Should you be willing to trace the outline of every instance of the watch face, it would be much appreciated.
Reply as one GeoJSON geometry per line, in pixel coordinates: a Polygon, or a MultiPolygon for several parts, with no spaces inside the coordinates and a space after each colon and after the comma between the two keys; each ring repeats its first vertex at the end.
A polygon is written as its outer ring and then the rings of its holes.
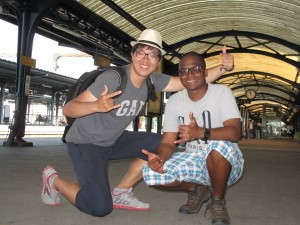
{"type": "Polygon", "coordinates": [[[205,139],[209,139],[211,135],[211,133],[210,129],[205,129],[204,133],[205,139]]]}
{"type": "Polygon", "coordinates": [[[249,99],[254,99],[256,96],[256,91],[252,89],[248,89],[246,92],[246,97],[249,99]]]}

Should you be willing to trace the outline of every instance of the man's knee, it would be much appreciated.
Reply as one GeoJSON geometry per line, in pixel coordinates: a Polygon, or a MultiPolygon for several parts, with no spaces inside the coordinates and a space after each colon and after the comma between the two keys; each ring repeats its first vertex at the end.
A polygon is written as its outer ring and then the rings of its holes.
{"type": "Polygon", "coordinates": [[[227,156],[229,156],[231,154],[232,150],[232,143],[228,141],[214,141],[216,140],[212,141],[211,142],[209,146],[208,151],[209,152],[208,156],[211,160],[218,161],[228,161],[227,156]]]}
{"type": "Polygon", "coordinates": [[[226,160],[222,154],[217,150],[216,149],[212,149],[209,155],[207,156],[211,158],[209,159],[216,160],[226,160]]]}
{"type": "Polygon", "coordinates": [[[81,211],[87,214],[98,217],[103,217],[111,213],[113,209],[113,206],[111,194],[109,190],[101,190],[98,185],[94,184],[87,184],[81,188],[76,197],[76,207],[81,211]]]}

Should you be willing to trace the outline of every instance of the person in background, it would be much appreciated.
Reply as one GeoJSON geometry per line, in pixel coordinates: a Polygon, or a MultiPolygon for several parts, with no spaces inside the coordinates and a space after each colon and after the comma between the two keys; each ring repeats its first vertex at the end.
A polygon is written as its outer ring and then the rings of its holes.
{"type": "Polygon", "coordinates": [[[181,82],[186,89],[179,92],[171,96],[168,101],[165,110],[165,120],[162,140],[159,146],[156,154],[145,149],[141,151],[148,156],[148,164],[143,167],[143,176],[146,184],[163,190],[172,191],[184,191],[188,192],[188,202],[180,207],[178,212],[188,214],[198,213],[203,203],[210,201],[206,208],[211,211],[212,225],[226,225],[230,224],[230,218],[226,207],[225,194],[227,187],[237,182],[242,175],[244,162],[243,156],[236,143],[241,139],[242,132],[241,125],[241,116],[232,92],[226,85],[208,84],[206,80],[207,74],[206,65],[202,56],[194,52],[189,52],[182,57],[179,63],[179,74],[181,82]],[[185,151],[175,152],[177,144],[186,142],[186,146],[185,151]]]}
{"type": "MultiPolygon", "coordinates": [[[[166,52],[162,49],[162,38],[160,33],[151,29],[146,29],[141,34],[137,41],[131,41],[132,49],[131,54],[132,62],[124,67],[127,78],[127,83],[123,92],[117,91],[113,92],[109,90],[115,90],[118,80],[111,71],[103,72],[88,89],[65,105],[63,109],[64,116],[77,118],[68,132],[66,137],[67,147],[77,178],[77,182],[72,182],[65,179],[51,166],[45,167],[42,173],[42,189],[41,198],[44,203],[50,205],[60,205],[60,194],[64,195],[69,201],[81,211],[87,214],[100,217],[105,216],[112,212],[113,208],[120,208],[132,210],[149,210],[150,204],[139,201],[133,194],[133,186],[142,179],[142,168],[147,162],[147,156],[141,153],[141,149],[147,149],[154,154],[161,140],[161,134],[129,131],[125,130],[138,114],[146,102],[148,93],[146,80],[150,75],[155,87],[155,91],[175,92],[183,89],[180,79],[174,76],[154,72],[166,52]],[[110,160],[117,160],[125,158],[135,158],[128,171],[119,184],[111,191],[109,184],[107,167],[110,160]]],[[[222,65],[213,67],[208,78],[208,82],[212,82],[233,66],[233,56],[226,53],[225,47],[222,54],[222,65]]]]}
{"type": "Polygon", "coordinates": [[[248,139],[250,139],[254,137],[254,126],[253,128],[254,124],[253,126],[253,121],[251,120],[249,120],[248,129],[248,139]]]}

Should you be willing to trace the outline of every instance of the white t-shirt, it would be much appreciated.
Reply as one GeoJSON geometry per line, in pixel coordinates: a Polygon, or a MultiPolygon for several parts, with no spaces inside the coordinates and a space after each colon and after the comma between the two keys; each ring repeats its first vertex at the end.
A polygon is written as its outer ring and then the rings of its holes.
{"type": "MultiPolygon", "coordinates": [[[[165,118],[163,130],[165,132],[178,132],[178,127],[183,124],[186,125],[190,124],[189,113],[192,111],[199,127],[212,128],[224,127],[223,122],[229,119],[236,118],[242,119],[235,99],[230,88],[227,87],[227,86],[215,84],[208,84],[208,89],[204,97],[200,100],[195,102],[190,99],[186,90],[181,91],[171,96],[168,101],[165,110],[165,118]]],[[[187,142],[186,147],[186,151],[195,151],[202,150],[204,146],[204,140],[198,139],[193,141],[187,142]]]]}

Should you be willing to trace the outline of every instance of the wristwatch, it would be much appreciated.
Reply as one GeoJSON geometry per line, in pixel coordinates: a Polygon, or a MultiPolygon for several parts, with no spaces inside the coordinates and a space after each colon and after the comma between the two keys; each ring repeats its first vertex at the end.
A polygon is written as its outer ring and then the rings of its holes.
{"type": "Polygon", "coordinates": [[[204,139],[206,144],[207,144],[207,140],[210,138],[211,134],[211,130],[206,128],[204,131],[204,139]]]}
{"type": "Polygon", "coordinates": [[[226,69],[228,68],[223,67],[222,69],[227,72],[233,71],[235,67],[235,65],[233,65],[232,68],[226,69]]]}

